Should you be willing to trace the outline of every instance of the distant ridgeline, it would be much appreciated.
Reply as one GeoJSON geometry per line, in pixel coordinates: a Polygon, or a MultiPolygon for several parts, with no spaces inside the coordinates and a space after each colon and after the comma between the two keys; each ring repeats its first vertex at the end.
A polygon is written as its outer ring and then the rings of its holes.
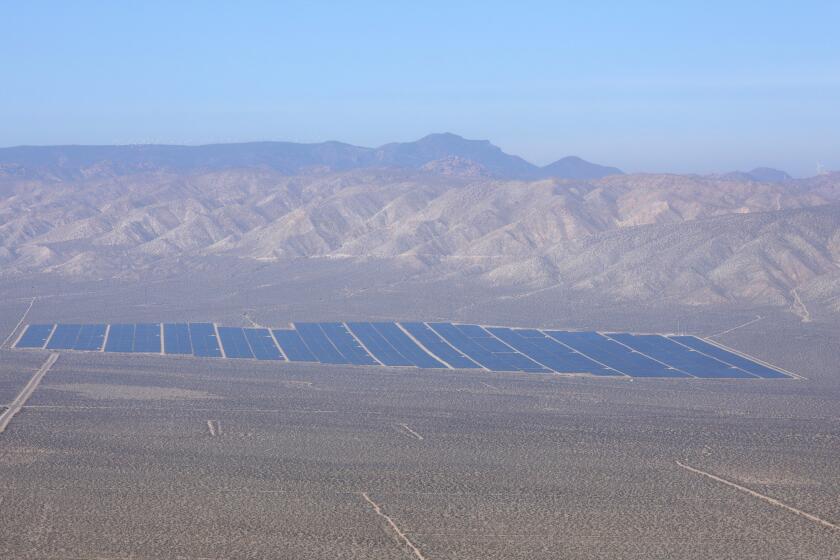
{"type": "Polygon", "coordinates": [[[768,379],[795,378],[799,376],[708,340],[688,335],[674,335],[586,332],[513,328],[439,322],[346,322],[295,323],[289,329],[226,327],[207,322],[194,323],[80,324],[31,324],[26,327],[15,343],[14,348],[118,353],[179,355],[206,358],[250,359],[273,361],[308,362],[334,365],[406,367],[425,369],[487,370],[497,372],[520,372],[621,378],[626,377],[733,379],[768,379]]]}
{"type": "Polygon", "coordinates": [[[429,134],[413,142],[391,143],[375,148],[362,147],[339,142],[328,142],[308,144],[288,142],[258,142],[193,146],[165,145],[87,146],[23,146],[0,149],[0,176],[4,170],[11,175],[20,177],[41,176],[65,179],[78,179],[99,174],[122,175],[160,170],[172,172],[203,171],[243,168],[271,169],[283,173],[295,174],[311,169],[338,171],[372,168],[399,168],[458,174],[462,173],[509,179],[537,179],[553,177],[571,179],[592,179],[623,173],[618,169],[589,162],[575,156],[564,157],[546,166],[537,166],[515,155],[508,154],[486,140],[470,140],[451,133],[429,134]]]}

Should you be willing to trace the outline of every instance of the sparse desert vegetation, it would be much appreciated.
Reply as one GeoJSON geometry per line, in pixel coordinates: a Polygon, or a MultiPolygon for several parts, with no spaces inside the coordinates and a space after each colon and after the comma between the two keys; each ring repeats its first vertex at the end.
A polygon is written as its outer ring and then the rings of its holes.
{"type": "MultiPolygon", "coordinates": [[[[767,308],[764,319],[721,336],[723,342],[806,376],[807,381],[773,382],[578,379],[547,376],[244,362],[158,356],[63,353],[0,439],[2,556],[16,558],[155,557],[212,558],[418,558],[412,546],[427,558],[831,558],[840,546],[837,532],[677,466],[678,461],[738,483],[829,521],[840,519],[836,498],[840,483],[835,465],[840,439],[837,423],[840,386],[833,367],[840,355],[840,343],[825,318],[804,325],[789,312],[767,308]]],[[[30,321],[45,317],[92,322],[104,315],[142,318],[143,313],[163,313],[176,320],[199,315],[216,282],[232,282],[213,319],[234,321],[246,306],[260,324],[283,324],[305,312],[327,319],[352,308],[397,314],[416,307],[435,310],[433,290],[415,298],[410,284],[394,283],[390,296],[409,305],[390,309],[369,290],[330,290],[323,296],[305,290],[312,276],[284,279],[283,292],[301,297],[269,298],[256,269],[192,286],[192,298],[182,297],[175,286],[148,295],[119,285],[87,291],[84,284],[31,309],[30,321]]],[[[512,323],[576,326],[657,330],[676,324],[681,310],[628,310],[591,307],[586,317],[576,302],[546,300],[538,307],[519,305],[518,316],[501,306],[489,309],[477,298],[454,319],[491,321],[500,312],[512,323]]],[[[48,352],[1,351],[2,394],[12,397],[41,366],[48,352]]],[[[703,309],[691,315],[693,332],[709,335],[749,321],[747,311],[703,309]]],[[[6,314],[19,317],[29,303],[25,296],[5,298],[6,314]]],[[[354,277],[320,271],[325,284],[347,285],[354,277]]]]}

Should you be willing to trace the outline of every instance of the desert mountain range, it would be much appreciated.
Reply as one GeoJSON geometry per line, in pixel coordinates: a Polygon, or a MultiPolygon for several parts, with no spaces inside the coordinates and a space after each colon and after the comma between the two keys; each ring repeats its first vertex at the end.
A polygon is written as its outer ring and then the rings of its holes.
{"type": "Polygon", "coordinates": [[[371,149],[336,143],[309,145],[266,143],[190,147],[168,146],[0,148],[0,275],[10,276],[44,272],[78,278],[134,277],[146,270],[194,258],[220,256],[280,263],[301,258],[346,259],[361,266],[402,266],[417,279],[465,278],[522,293],[558,286],[618,301],[646,301],[663,298],[693,305],[745,304],[791,306],[800,298],[840,309],[840,173],[796,180],[772,168],[720,175],[629,174],[569,157],[539,168],[488,143],[445,134],[371,149]]]}

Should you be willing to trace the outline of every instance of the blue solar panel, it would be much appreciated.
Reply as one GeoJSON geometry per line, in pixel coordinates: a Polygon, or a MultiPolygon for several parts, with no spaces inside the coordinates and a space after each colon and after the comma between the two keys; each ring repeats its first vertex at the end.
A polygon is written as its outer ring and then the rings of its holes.
{"type": "Polygon", "coordinates": [[[551,370],[539,364],[524,354],[517,352],[509,352],[511,353],[495,354],[503,357],[506,363],[511,367],[510,371],[536,372],[543,373],[549,373],[551,370]]]}
{"type": "Polygon", "coordinates": [[[625,333],[607,334],[607,336],[657,360],[661,361],[693,376],[703,378],[745,378],[756,377],[747,372],[693,350],[674,341],[659,335],[636,335],[625,333]]]}
{"type": "Polygon", "coordinates": [[[228,327],[218,327],[218,335],[223,347],[225,357],[232,358],[254,358],[254,355],[248,343],[242,328],[228,327]]]}
{"type": "Polygon", "coordinates": [[[76,324],[58,324],[55,329],[47,345],[47,349],[65,349],[69,350],[74,348],[82,325],[76,324]]]}
{"type": "Polygon", "coordinates": [[[482,327],[477,325],[456,325],[456,327],[469,337],[472,341],[479,345],[485,350],[490,352],[496,357],[507,363],[510,371],[541,372],[549,372],[550,370],[526,356],[492,335],[489,331],[482,327]]]}
{"type": "Polygon", "coordinates": [[[106,352],[131,352],[133,347],[135,325],[131,324],[112,324],[108,331],[105,349],[106,352]]]}
{"type": "Polygon", "coordinates": [[[282,360],[283,358],[272,337],[268,329],[260,328],[245,328],[244,333],[256,359],[261,360],[282,360]]]}
{"type": "Polygon", "coordinates": [[[405,322],[400,324],[406,331],[426,348],[436,356],[450,365],[451,367],[459,369],[480,369],[481,367],[442,339],[438,334],[425,324],[420,322],[405,322]]]}
{"type": "Polygon", "coordinates": [[[765,378],[789,378],[790,376],[784,373],[758,363],[719,347],[693,336],[672,336],[671,339],[706,355],[741,369],[758,377],[765,378]]]}
{"type": "Polygon", "coordinates": [[[79,332],[78,337],[73,349],[83,351],[98,351],[102,349],[105,337],[107,325],[103,324],[94,324],[92,325],[83,325],[79,332]]]}
{"type": "Polygon", "coordinates": [[[148,324],[144,323],[135,325],[134,339],[132,351],[136,353],[161,353],[161,343],[160,324],[156,323],[148,324]]]}
{"type": "Polygon", "coordinates": [[[337,350],[324,333],[319,324],[315,323],[295,323],[295,328],[310,350],[318,359],[321,363],[330,364],[349,364],[350,362],[337,350]]]}
{"type": "Polygon", "coordinates": [[[474,342],[459,329],[450,323],[429,323],[429,326],[433,329],[449,343],[478,363],[490,370],[495,371],[507,371],[507,364],[474,342]]]}
{"type": "Polygon", "coordinates": [[[342,323],[318,323],[329,339],[346,360],[355,365],[379,365],[358,342],[350,333],[342,323]]]}
{"type": "Polygon", "coordinates": [[[515,371],[546,372],[550,371],[535,362],[504,345],[480,327],[476,325],[466,327],[462,325],[456,326],[449,323],[428,323],[431,327],[450,343],[476,362],[493,371],[515,371]],[[505,349],[506,351],[493,351],[487,348],[505,349]]]}
{"type": "Polygon", "coordinates": [[[186,323],[167,323],[163,325],[164,333],[164,352],[169,355],[191,355],[193,352],[189,329],[186,323]]]}
{"type": "Polygon", "coordinates": [[[572,350],[556,341],[547,337],[541,331],[490,327],[487,330],[509,345],[538,362],[560,373],[586,373],[602,376],[613,376],[622,374],[605,367],[572,350]]]}
{"type": "Polygon", "coordinates": [[[386,339],[389,344],[405,357],[410,360],[412,364],[420,368],[429,369],[445,369],[447,366],[436,359],[419,346],[394,323],[386,322],[377,322],[372,324],[377,331],[386,339]]]}
{"type": "Polygon", "coordinates": [[[609,367],[634,377],[690,377],[686,373],[675,370],[649,358],[595,332],[580,332],[546,331],[549,336],[595,360],[609,367]]]}
{"type": "Polygon", "coordinates": [[[222,357],[222,355],[216,335],[214,325],[210,323],[189,323],[190,337],[193,349],[193,355],[201,357],[222,357]]]}
{"type": "Polygon", "coordinates": [[[492,353],[509,353],[512,351],[510,347],[500,340],[494,337],[491,333],[480,326],[476,325],[466,325],[460,324],[454,326],[466,336],[471,339],[485,350],[492,353]]]}
{"type": "Polygon", "coordinates": [[[381,364],[388,366],[410,366],[414,364],[401,354],[375,329],[371,323],[365,322],[352,322],[347,324],[353,333],[365,346],[381,364]]]}
{"type": "Polygon", "coordinates": [[[16,348],[43,348],[52,333],[54,326],[53,324],[34,324],[28,326],[26,330],[16,344],[16,348]]]}
{"type": "Polygon", "coordinates": [[[516,333],[520,336],[524,338],[531,338],[542,339],[547,338],[545,334],[540,331],[536,329],[532,329],[516,328],[516,333]]]}
{"type": "Polygon", "coordinates": [[[316,362],[319,360],[314,356],[296,330],[289,329],[277,329],[271,331],[289,361],[300,362],[316,362]]]}
{"type": "Polygon", "coordinates": [[[478,325],[468,324],[454,324],[453,326],[466,336],[470,338],[480,338],[485,337],[488,335],[482,327],[478,325]]]}

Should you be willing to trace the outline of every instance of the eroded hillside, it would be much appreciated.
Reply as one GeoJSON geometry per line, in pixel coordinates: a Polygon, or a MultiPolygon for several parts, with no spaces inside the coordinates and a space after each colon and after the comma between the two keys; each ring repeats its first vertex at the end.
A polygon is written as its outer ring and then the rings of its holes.
{"type": "Polygon", "coordinates": [[[407,266],[417,277],[463,276],[524,292],[556,285],[622,299],[672,298],[692,305],[735,301],[788,306],[796,293],[832,301],[840,285],[840,175],[777,183],[671,175],[617,175],[595,180],[506,181],[479,176],[455,176],[426,171],[376,169],[316,172],[292,176],[265,169],[230,169],[210,172],[146,172],[118,176],[100,175],[74,180],[6,178],[0,188],[0,258],[5,276],[41,271],[86,278],[136,276],[151,267],[159,268],[190,258],[215,255],[280,262],[300,258],[354,259],[361,267],[375,259],[376,266],[407,266]]]}

